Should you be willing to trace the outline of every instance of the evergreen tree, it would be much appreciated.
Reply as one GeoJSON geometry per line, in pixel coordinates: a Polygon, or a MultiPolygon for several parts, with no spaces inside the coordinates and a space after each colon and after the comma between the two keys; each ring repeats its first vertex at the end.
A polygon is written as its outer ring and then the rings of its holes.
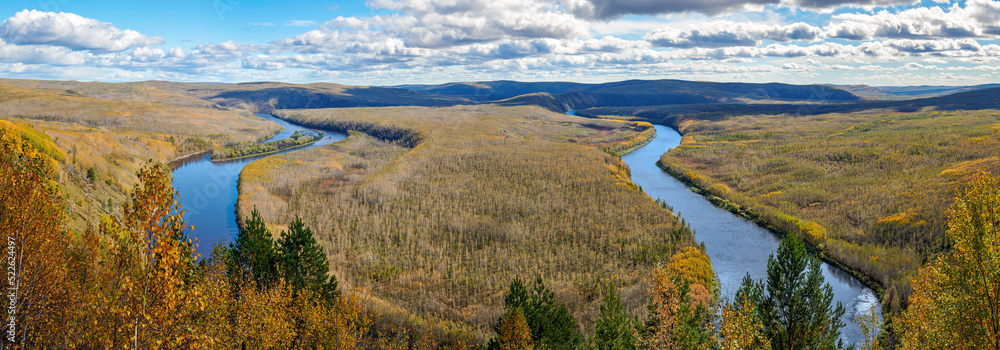
{"type": "Polygon", "coordinates": [[[329,268],[326,256],[322,248],[315,239],[310,229],[306,227],[300,218],[296,217],[287,230],[282,232],[278,242],[278,262],[286,282],[296,290],[308,288],[321,296],[324,300],[331,301],[339,296],[336,278],[328,275],[329,268]]]}
{"type": "Polygon", "coordinates": [[[794,235],[786,235],[781,241],[777,252],[769,257],[766,283],[753,281],[748,274],[744,279],[742,285],[736,296],[737,301],[744,297],[748,298],[755,306],[764,326],[764,332],[770,340],[773,348],[777,350],[812,349],[832,350],[844,347],[839,338],[841,329],[845,324],[840,320],[846,309],[838,301],[834,307],[832,287],[825,283],[820,270],[820,262],[808,255],[805,245],[794,235]]]}
{"type": "Polygon", "coordinates": [[[602,305],[600,307],[600,314],[596,322],[595,328],[596,328],[593,340],[593,345],[596,349],[603,350],[630,350],[637,349],[636,331],[634,321],[628,317],[622,301],[612,286],[608,286],[602,305]]]}
{"type": "MultiPolygon", "coordinates": [[[[531,333],[532,342],[540,348],[559,349],[574,349],[583,343],[583,337],[575,320],[570,314],[566,306],[555,302],[553,292],[546,288],[542,279],[537,277],[531,292],[520,279],[516,279],[512,282],[509,290],[504,299],[505,305],[505,313],[509,313],[513,310],[520,309],[524,316],[531,333]]],[[[490,349],[499,349],[503,344],[502,339],[493,339],[489,345],[490,349]]],[[[503,321],[502,317],[498,322],[495,330],[500,334],[500,325],[503,321]]]]}
{"type": "Polygon", "coordinates": [[[229,274],[234,282],[242,283],[253,282],[259,288],[267,288],[278,278],[277,263],[277,254],[271,232],[266,227],[263,219],[255,207],[250,216],[239,230],[236,240],[231,244],[227,267],[229,274]]]}

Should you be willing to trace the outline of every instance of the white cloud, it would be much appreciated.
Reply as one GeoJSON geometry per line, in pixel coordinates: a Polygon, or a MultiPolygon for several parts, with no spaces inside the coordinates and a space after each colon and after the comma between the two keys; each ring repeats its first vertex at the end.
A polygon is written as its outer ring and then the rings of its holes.
{"type": "Polygon", "coordinates": [[[631,14],[636,15],[654,15],[676,13],[700,13],[712,16],[739,11],[760,11],[767,5],[825,10],[829,10],[846,6],[869,8],[916,4],[920,0],[748,0],[649,0],[559,0],[567,9],[582,18],[597,19],[612,19],[631,14]]]}
{"type": "Polygon", "coordinates": [[[956,3],[946,10],[935,6],[913,8],[895,13],[884,10],[872,14],[860,13],[848,13],[835,15],[831,24],[826,27],[827,36],[833,38],[842,38],[852,40],[869,40],[875,38],[928,39],[955,38],[994,38],[1000,34],[1000,2],[988,0],[968,0],[963,8],[956,3]]]}
{"type": "Polygon", "coordinates": [[[11,44],[24,45],[45,45],[60,46],[75,50],[89,50],[101,52],[109,52],[122,51],[132,48],[163,44],[163,39],[158,37],[150,37],[131,30],[122,30],[109,23],[87,18],[71,13],[57,13],[32,10],[24,10],[0,23],[0,38],[11,44]]]}
{"type": "MultiPolygon", "coordinates": [[[[555,3],[539,0],[521,0],[499,1],[470,0],[434,1],[414,0],[370,0],[368,6],[396,11],[401,15],[371,17],[368,27],[380,26],[383,34],[400,38],[410,47],[437,48],[474,43],[489,42],[504,39],[531,38],[548,38],[567,39],[589,36],[586,23],[571,14],[561,11],[555,3]]],[[[332,23],[327,29],[341,23],[332,23]]]]}
{"type": "Polygon", "coordinates": [[[63,47],[55,46],[31,45],[11,45],[0,41],[0,62],[31,64],[45,64],[57,66],[68,66],[85,64],[88,60],[88,54],[63,47]]]}
{"type": "Polygon", "coordinates": [[[311,20],[290,20],[286,22],[285,21],[285,26],[302,27],[307,27],[316,25],[316,22],[311,20]]]}
{"type": "Polygon", "coordinates": [[[786,42],[798,40],[815,40],[821,38],[823,33],[821,29],[801,22],[787,25],[771,25],[748,22],[738,23],[730,21],[713,21],[689,25],[682,29],[678,29],[666,27],[655,30],[646,35],[645,39],[655,45],[663,47],[718,47],[741,46],[758,46],[764,40],[770,40],[780,42],[786,42]]]}

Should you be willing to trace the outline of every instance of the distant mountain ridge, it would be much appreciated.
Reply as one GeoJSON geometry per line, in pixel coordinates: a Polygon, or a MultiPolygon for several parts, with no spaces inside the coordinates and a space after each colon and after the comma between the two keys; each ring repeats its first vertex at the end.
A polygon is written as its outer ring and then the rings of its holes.
{"type": "Polygon", "coordinates": [[[931,86],[927,85],[921,86],[880,86],[858,85],[831,85],[848,91],[865,99],[876,100],[893,100],[914,99],[944,96],[964,92],[1000,87],[1000,84],[981,84],[983,85],[963,86],[931,86]]]}
{"type": "Polygon", "coordinates": [[[763,101],[790,101],[835,102],[857,101],[861,98],[838,87],[827,85],[798,85],[778,83],[724,83],[675,80],[628,80],[616,82],[593,84],[558,82],[536,82],[494,81],[452,83],[437,85],[403,85],[395,87],[443,95],[452,95],[480,102],[493,101],[508,105],[538,104],[553,110],[579,109],[600,106],[643,106],[677,104],[729,103],[763,101]]]}

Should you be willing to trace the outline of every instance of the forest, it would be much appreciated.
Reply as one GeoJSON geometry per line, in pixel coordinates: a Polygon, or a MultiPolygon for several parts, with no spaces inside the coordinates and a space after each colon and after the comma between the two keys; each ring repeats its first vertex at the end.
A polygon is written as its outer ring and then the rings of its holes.
{"type": "MultiPolygon", "coordinates": [[[[538,277],[528,286],[517,276],[495,297],[502,298],[503,312],[492,325],[496,334],[487,341],[468,334],[442,339],[440,322],[423,324],[423,328],[392,327],[381,322],[382,313],[369,307],[371,295],[362,295],[358,289],[344,289],[330,269],[323,245],[301,218],[295,218],[278,235],[272,233],[256,209],[247,216],[234,242],[215,246],[210,256],[200,260],[192,248],[198,243],[185,236],[183,212],[170,185],[170,172],[162,163],[145,166],[135,174],[140,180],[117,215],[102,217],[100,226],[68,235],[56,181],[54,159],[33,143],[25,130],[3,125],[0,130],[0,198],[5,203],[0,220],[2,232],[13,232],[7,252],[17,251],[25,264],[13,269],[21,276],[20,293],[11,322],[21,329],[4,337],[13,348],[260,348],[264,349],[321,348],[420,349],[439,347],[456,349],[481,347],[505,349],[554,348],[635,349],[694,348],[740,349],[754,347],[770,348],[770,344],[803,331],[810,336],[794,340],[825,348],[837,349],[840,306],[831,305],[829,286],[824,287],[817,263],[794,236],[789,236],[769,262],[769,273],[786,275],[757,282],[747,279],[739,302],[724,302],[718,315],[710,310],[716,301],[704,291],[715,282],[708,258],[698,247],[686,246],[654,266],[639,280],[646,296],[644,322],[632,316],[613,279],[602,280],[594,286],[600,308],[589,332],[572,317],[565,300],[545,285],[558,280],[538,277]],[[806,319],[786,319],[771,309],[782,305],[820,305],[797,311],[806,319]]],[[[985,177],[983,188],[995,187],[996,181],[985,177]]]]}
{"type": "MultiPolygon", "coordinates": [[[[831,301],[829,287],[818,272],[817,258],[842,267],[879,292],[885,318],[859,317],[861,349],[1000,348],[999,255],[996,228],[1000,195],[996,178],[1000,113],[989,108],[995,88],[918,100],[866,102],[837,92],[842,102],[808,104],[804,86],[717,85],[664,81],[579,86],[553,83],[547,90],[490,104],[477,101],[464,86],[411,86],[374,90],[329,84],[296,85],[279,83],[202,85],[162,82],[115,84],[15,80],[0,84],[0,232],[9,233],[7,254],[20,254],[13,269],[19,278],[14,348],[347,348],[386,349],[462,348],[709,349],[840,349],[843,306],[831,301]],[[620,156],[656,137],[650,121],[674,126],[684,135],[681,145],[662,156],[660,166],[719,205],[771,229],[782,238],[763,280],[745,279],[734,300],[721,299],[710,260],[682,218],[635,186],[620,156]],[[248,112],[269,109],[277,116],[318,129],[348,133],[349,138],[329,145],[262,158],[244,168],[239,180],[239,236],[198,256],[170,181],[169,161],[210,150],[231,158],[272,149],[253,143],[276,133],[277,128],[248,112]],[[701,90],[719,104],[658,106],[654,91],[701,90]],[[628,101],[628,85],[649,87],[639,106],[608,106],[579,111],[589,119],[564,115],[561,108],[628,101]],[[739,100],[743,92],[759,97],[783,91],[788,100],[739,100]],[[428,107],[363,107],[407,103],[428,107]],[[342,107],[321,109],[285,109],[281,107],[342,107]]],[[[468,86],[493,89],[496,96],[533,89],[534,85],[503,82],[468,86]]],[[[320,136],[298,134],[297,146],[320,136]]]]}
{"type": "MultiPolygon", "coordinates": [[[[242,214],[257,209],[272,228],[281,229],[298,215],[317,231],[331,258],[331,264],[345,286],[368,289],[383,303],[385,321],[405,325],[429,318],[448,323],[485,341],[501,311],[498,297],[513,277],[541,277],[582,325],[584,334],[592,332],[590,325],[599,313],[599,283],[613,283],[620,291],[631,316],[642,315],[646,302],[642,274],[684,246],[695,246],[691,234],[678,218],[639,190],[629,179],[627,167],[613,154],[652,136],[652,127],[648,123],[594,120],[553,113],[537,107],[461,106],[435,109],[404,107],[300,110],[279,110],[276,114],[314,128],[359,130],[343,141],[323,147],[278,155],[248,165],[241,174],[239,209],[242,214]]],[[[712,293],[712,284],[705,282],[694,288],[705,298],[712,293]]]]}

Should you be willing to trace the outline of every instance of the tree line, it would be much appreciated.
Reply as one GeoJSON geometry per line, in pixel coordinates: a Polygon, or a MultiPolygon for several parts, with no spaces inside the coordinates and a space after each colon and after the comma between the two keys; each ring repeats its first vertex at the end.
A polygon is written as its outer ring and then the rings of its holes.
{"type": "Polygon", "coordinates": [[[264,143],[244,143],[231,147],[214,149],[211,154],[211,160],[218,161],[242,158],[259,155],[267,154],[308,145],[320,140],[324,137],[324,133],[318,131],[313,135],[308,135],[299,131],[297,131],[288,138],[264,143]]]}

